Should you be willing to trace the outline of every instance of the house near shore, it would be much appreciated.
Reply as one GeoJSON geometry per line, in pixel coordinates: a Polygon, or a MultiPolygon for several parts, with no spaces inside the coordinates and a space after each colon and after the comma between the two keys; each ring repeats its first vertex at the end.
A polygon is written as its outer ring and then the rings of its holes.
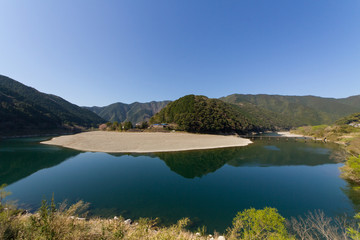
{"type": "Polygon", "coordinates": [[[178,129],[178,125],[174,123],[166,124],[168,123],[162,123],[158,124],[154,124],[150,125],[150,127],[148,128],[155,130],[174,130],[178,129]]]}

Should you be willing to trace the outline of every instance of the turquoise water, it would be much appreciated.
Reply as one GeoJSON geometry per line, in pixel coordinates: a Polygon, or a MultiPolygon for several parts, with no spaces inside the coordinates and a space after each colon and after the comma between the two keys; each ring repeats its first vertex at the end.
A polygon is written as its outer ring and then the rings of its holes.
{"type": "Polygon", "coordinates": [[[357,201],[351,196],[349,184],[339,177],[340,161],[344,158],[339,147],[337,145],[281,139],[269,139],[255,140],[253,144],[246,147],[172,153],[139,154],[131,155],[82,152],[58,147],[38,144],[41,138],[7,140],[0,142],[0,184],[7,183],[7,190],[13,193],[10,198],[18,201],[19,206],[33,210],[38,208],[43,198],[50,199],[53,192],[58,203],[67,200],[71,203],[80,200],[91,203],[90,214],[108,217],[119,215],[134,219],[141,217],[159,217],[163,223],[170,224],[183,217],[190,217],[195,226],[205,225],[211,230],[222,231],[228,227],[237,212],[249,207],[262,208],[267,206],[277,208],[282,215],[286,217],[301,215],[316,209],[320,209],[330,216],[346,213],[351,214],[358,205],[357,201]]]}

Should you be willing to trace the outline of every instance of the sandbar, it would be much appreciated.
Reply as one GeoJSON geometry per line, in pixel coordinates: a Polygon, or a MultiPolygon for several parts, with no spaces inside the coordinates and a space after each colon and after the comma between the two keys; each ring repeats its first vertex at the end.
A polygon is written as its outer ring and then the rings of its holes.
{"type": "Polygon", "coordinates": [[[55,145],[74,149],[82,151],[115,153],[139,153],[166,152],[196,150],[245,146],[253,142],[247,139],[236,136],[213,135],[207,134],[197,134],[173,132],[166,133],[158,132],[119,132],[97,131],[90,132],[85,132],[73,135],[68,135],[55,137],[48,141],[40,142],[44,144],[55,145]]]}

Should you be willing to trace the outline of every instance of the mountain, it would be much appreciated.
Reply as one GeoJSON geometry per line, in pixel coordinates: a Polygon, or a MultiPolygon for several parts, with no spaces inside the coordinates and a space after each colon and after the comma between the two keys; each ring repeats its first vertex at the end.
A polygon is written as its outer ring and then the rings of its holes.
{"type": "Polygon", "coordinates": [[[279,114],[278,116],[291,121],[293,126],[309,125],[330,124],[340,118],[360,111],[360,96],[355,96],[343,99],[327,98],[312,96],[292,96],[270,95],[261,94],[255,95],[234,94],[226,97],[220,98],[222,101],[240,106],[248,104],[252,104],[260,108],[279,114]]]}
{"type": "Polygon", "coordinates": [[[140,122],[149,120],[149,119],[167,105],[171,101],[151,101],[153,102],[143,103],[136,102],[131,104],[127,104],[118,102],[104,107],[83,107],[95,113],[104,119],[112,122],[117,121],[119,122],[130,121],[135,124],[140,122]]]}
{"type": "Polygon", "coordinates": [[[90,111],[73,104],[57,96],[43,93],[5,76],[0,75],[0,135],[17,135],[32,134],[47,133],[64,132],[73,130],[77,127],[92,127],[105,121],[102,118],[90,111]]]}
{"type": "Polygon", "coordinates": [[[344,104],[346,104],[352,106],[360,106],[360,95],[354,95],[356,96],[351,96],[346,98],[338,99],[338,101],[344,104]]]}
{"type": "MultiPolygon", "coordinates": [[[[218,99],[211,99],[204,96],[188,95],[170,103],[158,113],[150,119],[150,123],[173,123],[177,125],[178,129],[191,132],[204,133],[220,133],[235,132],[243,134],[243,133],[263,131],[268,130],[274,130],[274,123],[265,118],[256,118],[256,112],[261,112],[261,109],[257,109],[257,107],[248,105],[244,107],[226,103],[218,99]],[[248,107],[252,112],[246,108],[248,107]]],[[[266,113],[273,117],[274,121],[276,118],[271,114],[273,113],[267,111],[266,113]]]]}

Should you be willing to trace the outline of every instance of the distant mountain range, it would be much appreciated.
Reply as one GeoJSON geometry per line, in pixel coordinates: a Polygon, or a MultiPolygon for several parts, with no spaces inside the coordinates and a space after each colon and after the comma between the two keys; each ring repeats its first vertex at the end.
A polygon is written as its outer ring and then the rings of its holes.
{"type": "Polygon", "coordinates": [[[115,121],[119,122],[130,121],[134,124],[144,121],[147,121],[154,115],[167,105],[171,101],[151,101],[153,102],[143,103],[135,102],[131,104],[127,104],[118,102],[107,106],[101,107],[83,107],[92,111],[104,119],[108,121],[114,122],[115,121]]]}
{"type": "MultiPolygon", "coordinates": [[[[255,95],[233,94],[219,99],[225,102],[236,105],[237,110],[246,117],[258,125],[265,126],[272,126],[276,128],[288,128],[306,125],[330,124],[343,117],[353,113],[360,112],[360,95],[340,99],[330,98],[325,98],[313,96],[293,96],[271,95],[261,94],[255,95]]],[[[94,112],[107,121],[119,121],[117,122],[130,121],[134,123],[148,120],[154,115],[167,105],[171,101],[158,101],[160,102],[138,103],[127,104],[123,103],[116,103],[103,107],[85,107],[94,112]]]]}
{"type": "Polygon", "coordinates": [[[353,113],[360,112],[360,95],[350,97],[341,99],[316,97],[317,96],[292,96],[270,95],[261,94],[255,95],[234,94],[226,97],[220,98],[222,101],[240,106],[248,105],[250,104],[272,112],[277,113],[279,118],[287,119],[287,121],[291,120],[291,126],[311,125],[330,124],[343,117],[353,113]]]}
{"type": "Polygon", "coordinates": [[[20,135],[46,133],[59,133],[75,131],[80,127],[91,127],[106,121],[102,118],[90,111],[73,104],[57,96],[43,93],[5,76],[0,75],[0,135],[20,135]]]}
{"type": "MultiPolygon", "coordinates": [[[[271,130],[284,129],[305,125],[332,124],[337,120],[352,114],[360,112],[360,95],[340,99],[311,96],[292,96],[270,95],[261,94],[257,95],[234,94],[218,99],[209,99],[204,96],[196,97],[195,105],[186,105],[192,102],[181,101],[182,109],[174,108],[174,102],[166,101],[156,101],[145,103],[137,103],[127,104],[118,102],[104,107],[79,107],[57,96],[43,93],[5,76],[0,75],[0,136],[71,132],[84,128],[95,127],[107,121],[116,121],[120,122],[131,121],[133,124],[148,120],[156,114],[161,114],[153,118],[158,122],[164,121],[169,122],[177,122],[179,117],[183,118],[184,114],[203,120],[209,117],[210,124],[216,127],[219,121],[228,126],[234,126],[238,129],[248,130],[265,129],[271,130]],[[224,113],[224,119],[218,118],[216,123],[210,121],[212,117],[218,117],[224,113]],[[190,108],[195,106],[199,113],[194,115],[190,108]],[[166,106],[171,106],[170,110],[162,111],[166,106]],[[170,113],[179,116],[176,120],[170,113]],[[239,128],[239,123],[244,125],[239,128]]],[[[187,118],[188,123],[199,124],[187,118]]],[[[209,123],[205,121],[200,124],[204,127],[209,123]]]]}

